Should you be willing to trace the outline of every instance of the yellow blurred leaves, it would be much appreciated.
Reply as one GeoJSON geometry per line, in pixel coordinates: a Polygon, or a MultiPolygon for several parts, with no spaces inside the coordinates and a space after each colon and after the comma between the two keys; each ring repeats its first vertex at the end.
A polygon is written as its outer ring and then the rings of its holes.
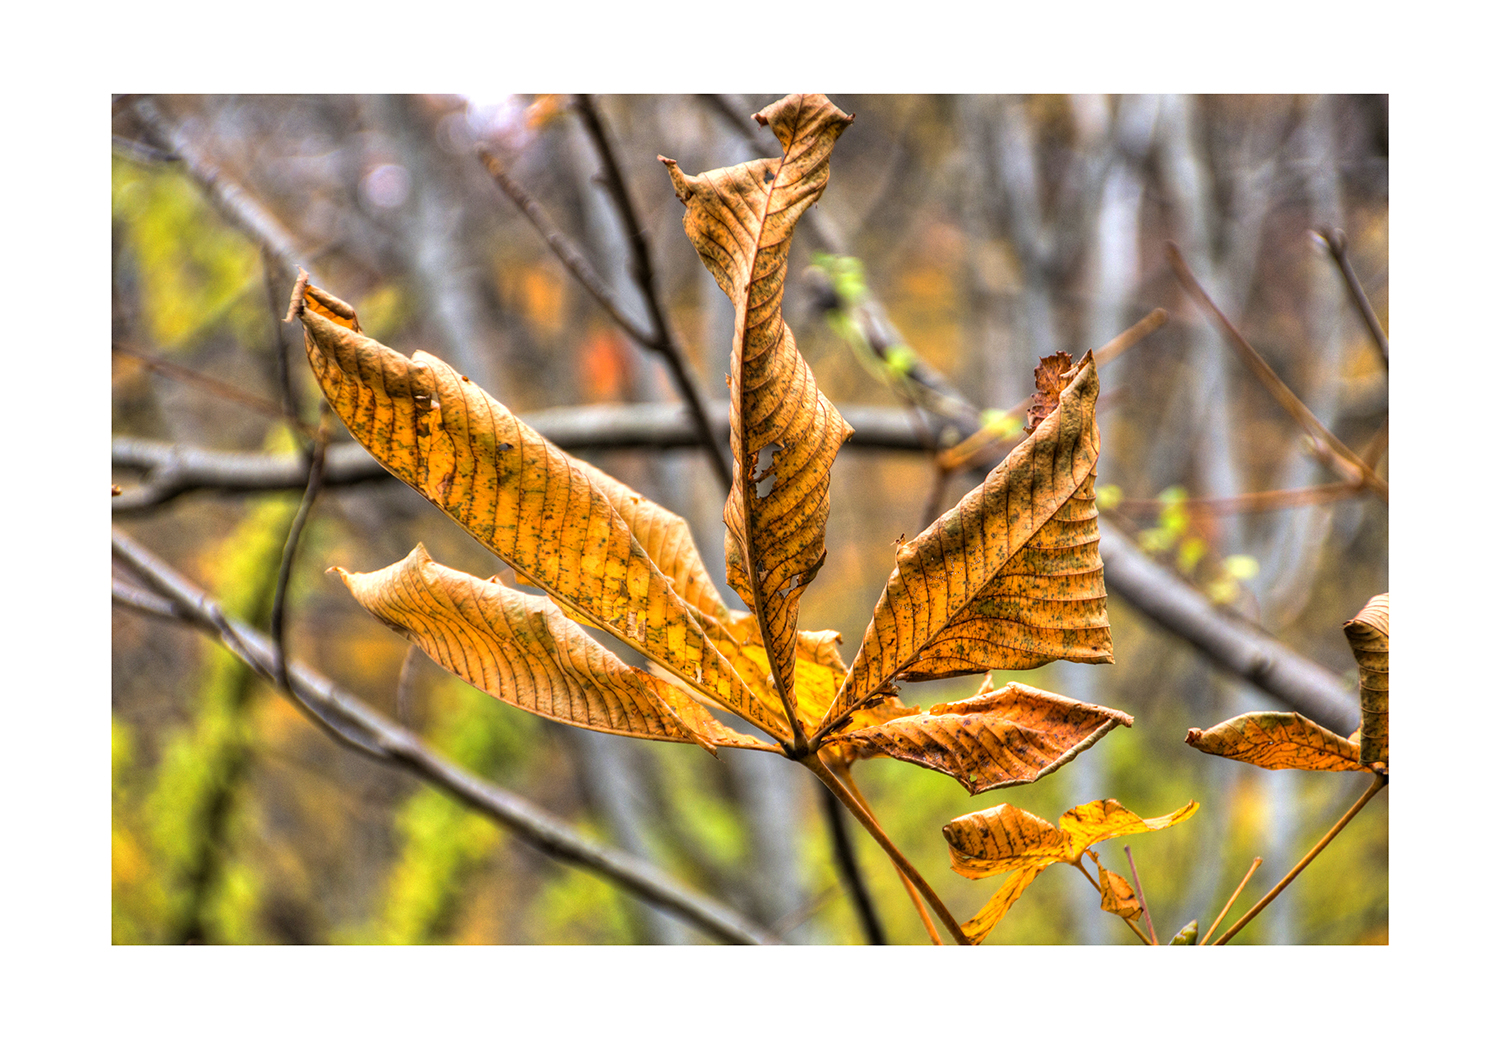
{"type": "MultiPolygon", "coordinates": [[[[1192,816],[1199,806],[1195,801],[1168,815],[1145,820],[1111,799],[1080,805],[1064,814],[1056,827],[1042,819],[1006,803],[956,818],[942,829],[949,844],[952,869],[964,877],[979,879],[1004,873],[1012,874],[977,914],[963,926],[964,934],[975,944],[983,941],[1035,877],[1053,863],[1078,863],[1092,844],[1115,837],[1164,829],[1192,816]]],[[[1130,887],[1105,895],[1128,919],[1129,905],[1124,896],[1130,887]]],[[[1105,891],[1115,890],[1112,881],[1105,891]]]]}

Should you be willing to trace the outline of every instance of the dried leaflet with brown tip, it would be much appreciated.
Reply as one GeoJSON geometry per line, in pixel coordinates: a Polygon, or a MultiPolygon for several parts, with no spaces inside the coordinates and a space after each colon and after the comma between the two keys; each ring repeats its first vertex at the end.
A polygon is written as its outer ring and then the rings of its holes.
{"type": "Polygon", "coordinates": [[[935,705],[925,711],[833,737],[826,746],[855,748],[863,756],[882,754],[948,774],[962,784],[971,795],[997,788],[1029,783],[1057,770],[1118,725],[1130,726],[1134,720],[1127,714],[1013,682],[993,691],[988,675],[977,694],[965,700],[935,705]]]}
{"type": "Polygon", "coordinates": [[[1389,593],[1382,593],[1371,598],[1355,617],[1344,624],[1344,631],[1358,665],[1362,716],[1360,732],[1360,762],[1383,774],[1388,770],[1389,622],[1389,593]]]}
{"type": "Polygon", "coordinates": [[[853,431],[817,387],[781,312],[791,237],[798,218],[820,196],[829,178],[829,157],[836,139],[852,119],[821,95],[789,95],[758,113],[756,119],[774,131],[786,154],[692,176],[682,173],[674,160],[663,158],[677,196],[685,204],[684,227],[704,263],[736,308],[730,375],[731,437],[734,477],[724,512],[728,582],[756,616],[769,657],[772,680],[788,714],[796,718],[795,668],[799,598],[824,561],[829,474],[836,452],[853,431]]]}
{"type": "Polygon", "coordinates": [[[1270,770],[1291,769],[1326,771],[1349,771],[1362,769],[1359,744],[1340,736],[1295,712],[1252,712],[1224,721],[1206,730],[1195,728],[1189,730],[1184,742],[1205,753],[1248,763],[1270,770]]]}
{"type": "Polygon", "coordinates": [[[359,603],[453,674],[501,701],[572,726],[643,739],[698,743],[711,751],[715,745],[774,750],[771,745],[728,729],[671,683],[626,664],[591,637],[544,596],[531,595],[436,564],[419,544],[405,560],[373,573],[351,573],[335,568],[359,603]]]}
{"type": "Polygon", "coordinates": [[[1094,415],[1099,380],[1090,354],[1059,396],[1058,407],[973,490],[921,534],[897,548],[895,565],[845,683],[823,722],[822,731],[833,731],[848,713],[882,694],[892,680],[916,681],[1000,669],[1029,669],[1058,659],[1102,664],[1113,660],[1093,485],[1100,441],[1094,415]]]}
{"type": "MultiPolygon", "coordinates": [[[[408,358],[361,334],[353,307],[308,284],[300,310],[309,360],[326,399],[352,434],[384,467],[428,498],[479,541],[511,565],[526,582],[547,592],[565,613],[615,635],[694,689],[753,723],[764,714],[743,681],[713,646],[690,610],[610,500],[618,487],[601,488],[585,467],[546,440],[473,383],[438,358],[420,351],[408,358]]],[[[693,570],[689,560],[679,574],[693,570]]]]}

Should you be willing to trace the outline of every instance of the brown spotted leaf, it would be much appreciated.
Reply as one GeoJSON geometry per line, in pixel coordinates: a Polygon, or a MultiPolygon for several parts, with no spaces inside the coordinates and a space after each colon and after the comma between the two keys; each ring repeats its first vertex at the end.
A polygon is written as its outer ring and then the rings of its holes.
{"type": "MultiPolygon", "coordinates": [[[[660,556],[675,576],[665,575],[612,502],[622,486],[595,483],[594,471],[551,444],[478,387],[436,357],[419,351],[410,359],[361,334],[352,307],[309,284],[293,300],[293,312],[301,315],[309,361],[327,400],[354,437],[387,469],[426,497],[509,564],[526,583],[545,590],[568,615],[611,633],[722,706],[754,722],[758,713],[749,689],[709,641],[673,583],[680,582],[691,596],[702,584],[689,560],[678,567],[664,553],[660,556]]],[[[670,537],[655,546],[660,554],[670,537]]]]}
{"type": "Polygon", "coordinates": [[[824,734],[840,724],[845,714],[886,690],[893,679],[920,680],[999,669],[1028,669],[1059,659],[1095,663],[1113,661],[1093,487],[1100,442],[1094,416],[1099,380],[1090,354],[1061,394],[1058,407],[971,492],[919,536],[897,548],[896,563],[848,675],[820,730],[824,734]]]}
{"type": "Polygon", "coordinates": [[[824,561],[829,475],[836,451],[853,431],[819,390],[781,311],[791,237],[799,216],[820,197],[829,177],[828,159],[837,138],[852,119],[821,95],[791,95],[759,112],[755,118],[774,131],[786,154],[690,176],[664,158],[675,192],[687,207],[683,225],[703,261],[735,308],[735,324],[730,373],[731,433],[734,479],[725,508],[728,582],[757,618],[769,656],[773,683],[786,711],[794,712],[799,598],[824,561]]]}
{"type": "Polygon", "coordinates": [[[882,754],[948,774],[959,781],[973,795],[995,788],[1029,783],[1053,772],[1099,740],[1116,725],[1130,726],[1134,720],[1126,714],[1014,682],[993,691],[988,675],[977,694],[963,701],[936,704],[928,710],[829,738],[825,747],[855,747],[860,757],[882,754]]]}
{"type": "Polygon", "coordinates": [[[501,701],[572,726],[645,739],[774,750],[771,745],[729,729],[671,683],[624,663],[592,638],[546,597],[528,594],[436,564],[419,544],[405,560],[373,573],[351,573],[335,568],[362,606],[431,656],[440,666],[501,701]]]}
{"type": "Polygon", "coordinates": [[[1359,667],[1362,722],[1359,732],[1360,763],[1385,773],[1388,763],[1389,625],[1389,594],[1383,593],[1373,597],[1355,617],[1344,625],[1344,631],[1359,667]]]}
{"type": "Polygon", "coordinates": [[[1207,730],[1191,728],[1184,741],[1203,752],[1249,763],[1271,770],[1292,769],[1331,771],[1348,771],[1362,769],[1359,744],[1336,734],[1295,712],[1251,712],[1222,722],[1207,730]]]}
{"type": "Polygon", "coordinates": [[[964,934],[975,944],[983,941],[1035,877],[1054,862],[1078,863],[1091,844],[1114,837],[1163,829],[1193,816],[1199,805],[1193,801],[1167,816],[1145,820],[1113,800],[1102,800],[1075,807],[1063,815],[1057,826],[1011,805],[1003,804],[955,818],[942,829],[950,847],[951,867],[962,876],[979,879],[1003,873],[1012,874],[975,917],[963,925],[964,934]]]}

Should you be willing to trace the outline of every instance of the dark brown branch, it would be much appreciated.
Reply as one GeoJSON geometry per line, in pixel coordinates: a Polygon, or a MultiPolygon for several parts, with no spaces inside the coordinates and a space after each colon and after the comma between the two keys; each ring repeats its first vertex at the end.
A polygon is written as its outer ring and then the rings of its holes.
{"type": "Polygon", "coordinates": [[[606,184],[625,225],[632,250],[632,275],[645,301],[654,327],[646,330],[625,313],[606,284],[571,240],[557,227],[526,190],[509,175],[502,161],[492,152],[482,147],[477,152],[490,176],[526,216],[560,260],[611,317],[638,345],[662,357],[681,396],[688,406],[693,425],[723,487],[727,489],[733,479],[725,447],[726,438],[717,436],[704,396],[687,367],[682,350],[669,328],[656,290],[654,270],[644,236],[601,123],[591,104],[582,97],[578,106],[605,165],[606,184]]]}
{"type": "MultiPolygon", "coordinates": [[[[775,944],[776,938],[726,906],[686,889],[652,864],[589,840],[560,819],[518,796],[463,769],[432,750],[412,732],[396,724],[310,668],[291,662],[287,668],[293,700],[314,711],[346,744],[416,775],[458,800],[507,827],[525,842],[550,856],[584,868],[726,942],[741,944],[775,944]]],[[[274,684],[275,650],[267,636],[246,624],[224,619],[215,603],[165,563],[116,530],[111,542],[116,558],[171,604],[167,611],[155,611],[156,595],[127,595],[127,604],[134,609],[175,620],[184,620],[203,631],[225,638],[226,647],[274,684]]]]}
{"type": "Polygon", "coordinates": [[[1385,366],[1389,371],[1389,346],[1387,337],[1353,269],[1348,255],[1346,234],[1341,230],[1325,228],[1319,232],[1340,270],[1351,301],[1362,317],[1380,353],[1385,366]]]}
{"type": "Polygon", "coordinates": [[[309,464],[309,473],[304,497],[289,529],[278,574],[269,623],[271,635],[276,654],[277,684],[283,688],[292,688],[287,671],[287,658],[285,646],[285,618],[286,594],[301,535],[323,483],[327,449],[329,408],[325,401],[321,407],[322,421],[315,440],[309,464]]]}

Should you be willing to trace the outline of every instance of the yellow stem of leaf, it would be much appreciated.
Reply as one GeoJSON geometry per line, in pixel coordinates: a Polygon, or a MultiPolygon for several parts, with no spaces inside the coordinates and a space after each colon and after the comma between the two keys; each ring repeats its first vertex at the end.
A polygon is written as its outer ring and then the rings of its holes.
{"type": "Polygon", "coordinates": [[[879,844],[897,868],[913,882],[959,945],[971,944],[957,921],[925,879],[897,848],[875,819],[814,753],[800,759],[802,764],[814,773],[841,801],[879,844]]]}
{"type": "MultiPolygon", "coordinates": [[[[897,874],[915,907],[932,943],[939,946],[944,944],[916,888],[910,879],[898,869],[897,874]]],[[[847,787],[851,794],[873,818],[874,813],[855,783],[849,766],[843,765],[834,767],[833,772],[847,787]]]]}
{"type": "Polygon", "coordinates": [[[1361,797],[1330,830],[1277,885],[1273,888],[1220,938],[1212,944],[1221,945],[1226,943],[1265,908],[1320,853],[1373,797],[1388,784],[1388,777],[1377,774],[1370,786],[1361,797]]]}
{"type": "Polygon", "coordinates": [[[1242,892],[1248,881],[1258,869],[1263,861],[1260,857],[1256,857],[1248,871],[1210,927],[1203,935],[1199,944],[1208,944],[1209,940],[1232,906],[1242,892]]]}

